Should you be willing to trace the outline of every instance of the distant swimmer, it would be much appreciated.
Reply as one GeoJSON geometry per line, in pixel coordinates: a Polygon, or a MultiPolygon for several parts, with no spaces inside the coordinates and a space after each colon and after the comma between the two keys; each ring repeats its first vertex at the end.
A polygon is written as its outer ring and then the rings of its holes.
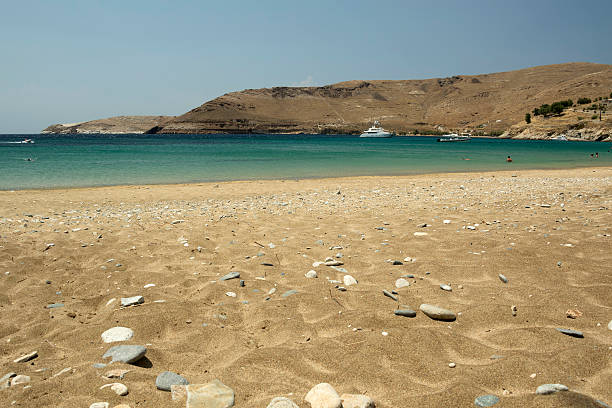
{"type": "Polygon", "coordinates": [[[506,162],[507,161],[508,162],[512,162],[512,160],[511,156],[507,156],[506,162]]]}
{"type": "Polygon", "coordinates": [[[464,160],[468,161],[472,159],[468,158],[463,158],[463,160],[464,160]]]}
{"type": "Polygon", "coordinates": [[[599,158],[599,154],[597,151],[595,154],[596,159],[597,158],[599,158]]]}

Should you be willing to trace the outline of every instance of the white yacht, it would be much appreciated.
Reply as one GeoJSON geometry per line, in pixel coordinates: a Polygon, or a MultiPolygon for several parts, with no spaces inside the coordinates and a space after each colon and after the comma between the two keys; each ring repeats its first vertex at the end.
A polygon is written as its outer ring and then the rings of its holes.
{"type": "Polygon", "coordinates": [[[567,137],[566,136],[562,134],[563,135],[558,135],[552,138],[551,140],[562,141],[568,141],[567,137]]]}
{"type": "Polygon", "coordinates": [[[371,127],[360,135],[360,138],[389,138],[393,136],[393,133],[385,130],[381,127],[379,122],[375,121],[373,126],[371,127]]]}
{"type": "Polygon", "coordinates": [[[461,135],[454,133],[450,133],[452,134],[443,135],[443,137],[437,139],[438,142],[458,142],[467,141],[471,140],[471,135],[468,133],[462,133],[461,135]]]}

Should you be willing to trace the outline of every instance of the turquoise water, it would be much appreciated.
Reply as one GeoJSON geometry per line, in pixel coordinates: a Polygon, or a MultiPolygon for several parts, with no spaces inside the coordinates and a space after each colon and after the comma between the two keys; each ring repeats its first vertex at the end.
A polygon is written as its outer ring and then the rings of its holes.
{"type": "Polygon", "coordinates": [[[0,189],[46,188],[134,184],[180,183],[208,181],[326,177],[365,175],[384,175],[513,169],[571,168],[585,166],[612,166],[611,143],[473,139],[469,142],[449,143],[437,143],[435,137],[396,137],[389,139],[361,139],[355,136],[287,135],[25,135],[0,135],[0,189]],[[25,137],[33,138],[36,144],[15,144],[25,137]],[[599,152],[599,159],[591,158],[589,154],[599,152]],[[506,163],[505,158],[512,155],[513,163],[506,163]]]}

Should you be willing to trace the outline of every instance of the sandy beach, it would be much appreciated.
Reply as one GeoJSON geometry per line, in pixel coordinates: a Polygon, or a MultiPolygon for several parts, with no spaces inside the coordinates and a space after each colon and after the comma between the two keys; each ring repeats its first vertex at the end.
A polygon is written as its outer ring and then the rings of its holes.
{"type": "Polygon", "coordinates": [[[612,167],[576,169],[273,181],[262,181],[0,192],[0,377],[10,372],[31,377],[30,381],[0,389],[0,407],[87,407],[96,402],[133,407],[184,407],[186,402],[172,402],[171,393],[155,389],[156,376],[167,370],[181,375],[194,385],[217,379],[235,391],[236,407],[266,407],[273,397],[286,397],[302,408],[310,407],[303,397],[315,384],[330,383],[339,394],[366,394],[380,407],[471,407],[478,395],[497,395],[500,407],[597,407],[612,403],[612,265],[612,167]],[[146,357],[133,364],[113,363],[101,357],[108,348],[120,344],[146,346],[146,357]],[[115,326],[131,328],[135,336],[124,342],[104,344],[100,334],[115,326]],[[456,313],[455,321],[433,320],[419,310],[421,304],[435,305],[456,313]],[[536,396],[536,388],[543,384],[564,384],[570,391],[536,396]],[[122,397],[102,385],[118,382],[128,387],[130,393],[122,397]],[[144,296],[144,303],[122,308],[120,298],[144,296]],[[115,368],[129,370],[122,379],[104,377],[115,368]],[[37,350],[37,358],[17,364],[14,359],[37,350]],[[414,309],[416,317],[396,316],[396,309],[414,309]],[[584,338],[562,334],[557,328],[580,331],[584,338]],[[240,279],[218,280],[229,272],[240,272],[240,279]],[[395,290],[397,301],[382,294],[395,290]],[[409,286],[395,287],[401,277],[409,286]],[[304,276],[313,269],[317,278],[304,276]]]}

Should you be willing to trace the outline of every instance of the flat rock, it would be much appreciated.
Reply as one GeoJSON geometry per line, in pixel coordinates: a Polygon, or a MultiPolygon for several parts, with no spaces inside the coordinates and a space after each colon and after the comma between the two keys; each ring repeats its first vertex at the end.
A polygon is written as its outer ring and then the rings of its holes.
{"type": "Polygon", "coordinates": [[[14,363],[21,363],[29,361],[38,357],[38,353],[37,351],[33,351],[33,352],[27,354],[17,358],[17,359],[14,360],[14,363]]]}
{"type": "Polygon", "coordinates": [[[186,386],[187,398],[186,408],[229,408],[234,406],[234,391],[216,379],[211,382],[206,384],[192,384],[186,386]]]}
{"type": "Polygon", "coordinates": [[[369,397],[364,395],[354,394],[342,394],[340,398],[341,398],[342,402],[342,408],[375,408],[374,401],[369,397]]]}
{"type": "Polygon", "coordinates": [[[421,304],[420,309],[423,313],[432,319],[437,320],[448,321],[452,321],[456,320],[456,316],[454,312],[434,305],[425,304],[421,304]]]}
{"type": "Polygon", "coordinates": [[[121,306],[126,307],[133,305],[140,304],[144,303],[144,297],[142,296],[132,296],[134,297],[122,298],[121,299],[121,306]]]}
{"type": "Polygon", "coordinates": [[[342,408],[342,400],[338,394],[330,384],[326,383],[320,383],[315,386],[308,392],[304,398],[306,402],[310,403],[312,408],[342,408]]]}
{"type": "Polygon", "coordinates": [[[240,273],[235,271],[236,272],[231,272],[225,275],[218,280],[220,281],[226,281],[228,280],[240,278],[240,273]]]}
{"type": "Polygon", "coordinates": [[[15,377],[17,374],[13,372],[11,372],[4,375],[4,376],[0,378],[0,390],[3,390],[10,387],[11,383],[11,378],[15,377]]]}
{"type": "Polygon", "coordinates": [[[409,309],[399,309],[394,311],[394,314],[398,316],[411,317],[416,317],[416,311],[409,309]]]}
{"type": "Polygon", "coordinates": [[[129,340],[133,337],[134,333],[131,329],[124,327],[114,327],[107,330],[101,334],[101,338],[105,343],[109,343],[129,340]]]}
{"type": "Polygon", "coordinates": [[[109,403],[107,402],[95,402],[90,405],[89,408],[109,408],[109,403]]]}
{"type": "Polygon", "coordinates": [[[612,319],[608,324],[608,326],[607,326],[609,330],[612,330],[612,319]]]}
{"type": "Polygon", "coordinates": [[[336,260],[332,260],[330,261],[326,261],[325,264],[327,266],[339,266],[343,265],[343,262],[341,261],[336,260]]]}
{"type": "Polygon", "coordinates": [[[489,394],[490,395],[484,395],[480,396],[475,399],[474,404],[478,407],[490,407],[498,403],[500,399],[497,396],[489,394]]]}
{"type": "Polygon", "coordinates": [[[298,293],[297,290],[292,290],[288,290],[280,296],[285,298],[293,295],[298,293]]]}
{"type": "Polygon", "coordinates": [[[112,358],[111,362],[115,362],[130,363],[135,362],[142,358],[146,353],[147,349],[143,346],[135,345],[120,345],[118,346],[114,346],[110,348],[104,353],[103,358],[112,358]]]}
{"type": "Polygon", "coordinates": [[[499,274],[498,276],[500,280],[504,283],[508,283],[508,279],[503,274],[499,274]]]}
{"type": "Polygon", "coordinates": [[[441,284],[440,287],[443,290],[448,291],[452,291],[452,287],[449,285],[445,284],[441,284]]]}
{"type": "Polygon", "coordinates": [[[312,270],[309,270],[305,275],[306,278],[317,278],[318,276],[316,271],[312,270]]]}
{"type": "Polygon", "coordinates": [[[104,374],[104,377],[109,378],[116,378],[123,379],[124,377],[130,370],[120,369],[113,369],[115,370],[110,370],[104,374]]]}
{"type": "Polygon", "coordinates": [[[185,378],[173,372],[166,371],[159,374],[155,380],[155,384],[158,389],[165,391],[171,391],[171,385],[188,385],[189,383],[185,378]]]}
{"type": "Polygon", "coordinates": [[[584,336],[582,332],[570,329],[566,329],[559,328],[555,329],[562,333],[569,336],[579,338],[584,338],[584,336]]]}
{"type": "Polygon", "coordinates": [[[357,284],[358,282],[355,278],[350,275],[345,275],[343,278],[343,282],[345,286],[349,286],[357,284]]]}
{"type": "Polygon", "coordinates": [[[299,408],[294,402],[287,398],[283,397],[276,397],[271,400],[271,401],[267,406],[267,408],[299,408]]]}
{"type": "Polygon", "coordinates": [[[110,387],[112,391],[114,391],[117,395],[122,396],[126,396],[129,392],[128,387],[121,383],[112,383],[110,384],[106,384],[100,387],[100,389],[102,389],[110,387]]]}
{"type": "Polygon", "coordinates": [[[410,285],[409,281],[403,278],[400,278],[396,280],[395,285],[396,288],[399,289],[401,288],[410,286],[410,285]]]}
{"type": "Polygon", "coordinates": [[[52,303],[54,304],[49,304],[45,307],[48,309],[59,308],[64,307],[64,304],[62,303],[52,303]]]}
{"type": "Polygon", "coordinates": [[[562,391],[568,391],[568,387],[564,385],[560,384],[544,384],[539,386],[536,390],[536,394],[541,395],[547,395],[562,391]]]}

